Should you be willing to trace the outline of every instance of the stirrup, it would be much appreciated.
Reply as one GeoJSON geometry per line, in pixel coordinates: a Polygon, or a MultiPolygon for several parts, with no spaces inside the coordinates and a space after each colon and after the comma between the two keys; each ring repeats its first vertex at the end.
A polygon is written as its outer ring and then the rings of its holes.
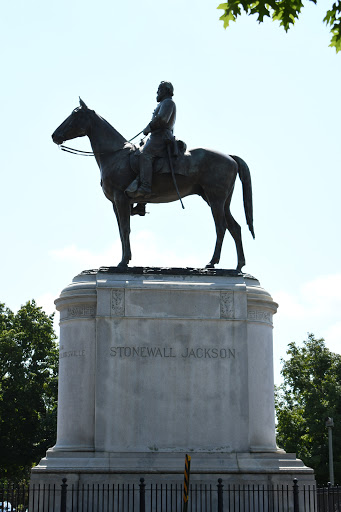
{"type": "Polygon", "coordinates": [[[131,216],[137,215],[144,216],[146,215],[146,203],[137,203],[136,206],[131,208],[131,216]]]}

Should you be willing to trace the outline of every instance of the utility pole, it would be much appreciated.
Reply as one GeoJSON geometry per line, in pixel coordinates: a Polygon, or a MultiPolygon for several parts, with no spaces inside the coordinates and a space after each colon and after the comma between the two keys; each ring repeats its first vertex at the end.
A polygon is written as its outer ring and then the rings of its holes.
{"type": "Polygon", "coordinates": [[[325,424],[328,429],[328,436],[329,456],[329,477],[331,485],[334,486],[334,474],[333,459],[333,455],[332,434],[332,429],[334,426],[333,418],[329,417],[328,416],[325,420],[325,424]]]}

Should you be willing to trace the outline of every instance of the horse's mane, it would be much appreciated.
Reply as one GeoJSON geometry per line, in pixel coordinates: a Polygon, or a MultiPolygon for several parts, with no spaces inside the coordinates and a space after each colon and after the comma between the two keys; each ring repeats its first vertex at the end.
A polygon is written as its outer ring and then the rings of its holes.
{"type": "Polygon", "coordinates": [[[108,121],[98,114],[93,110],[91,110],[91,114],[92,112],[102,123],[106,125],[109,130],[113,132],[113,136],[116,137],[121,137],[122,139],[122,144],[125,144],[127,141],[127,139],[120,134],[108,121]]]}

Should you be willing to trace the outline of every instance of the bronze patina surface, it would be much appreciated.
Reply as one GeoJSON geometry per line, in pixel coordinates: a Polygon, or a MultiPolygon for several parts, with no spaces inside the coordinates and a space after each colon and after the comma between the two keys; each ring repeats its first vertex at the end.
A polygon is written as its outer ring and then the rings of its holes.
{"type": "MultiPolygon", "coordinates": [[[[247,165],[240,157],[227,155],[201,148],[193,149],[186,158],[189,159],[189,169],[185,174],[177,174],[175,185],[173,173],[158,173],[153,175],[150,193],[147,185],[147,199],[142,184],[136,197],[128,197],[127,189],[137,177],[130,164],[132,152],[135,148],[114,128],[94,111],[88,108],[81,99],[80,106],[74,109],[70,116],[56,129],[52,136],[53,141],[59,145],[67,140],[84,136],[89,137],[93,152],[101,173],[101,184],[104,194],[112,203],[118,224],[122,247],[122,258],[118,266],[126,267],[131,259],[130,236],[130,219],[131,213],[143,214],[145,203],[165,203],[178,200],[179,196],[200,195],[211,208],[216,230],[216,242],[212,258],[207,266],[211,268],[220,261],[221,249],[226,229],[228,229],[235,242],[237,253],[237,270],[241,270],[245,263],[240,227],[230,212],[230,205],[237,174],[242,182],[244,207],[247,224],[254,238],[251,176],[247,165]],[[140,210],[131,211],[134,203],[141,204],[140,210]]],[[[171,84],[167,82],[167,86],[160,84],[158,95],[159,105],[153,118],[143,132],[152,134],[141,154],[153,159],[159,154],[157,148],[163,147],[173,136],[172,131],[175,120],[175,105],[169,94],[171,84]],[[168,113],[164,119],[168,119],[165,126],[161,120],[164,111],[168,113]]]]}

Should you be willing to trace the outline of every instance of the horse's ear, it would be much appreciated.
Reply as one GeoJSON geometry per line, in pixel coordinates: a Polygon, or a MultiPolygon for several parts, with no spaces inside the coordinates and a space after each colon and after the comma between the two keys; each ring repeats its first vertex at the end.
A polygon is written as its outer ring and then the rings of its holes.
{"type": "Polygon", "coordinates": [[[86,110],[87,109],[88,109],[87,105],[85,104],[83,100],[79,97],[79,102],[81,107],[86,110]]]}

